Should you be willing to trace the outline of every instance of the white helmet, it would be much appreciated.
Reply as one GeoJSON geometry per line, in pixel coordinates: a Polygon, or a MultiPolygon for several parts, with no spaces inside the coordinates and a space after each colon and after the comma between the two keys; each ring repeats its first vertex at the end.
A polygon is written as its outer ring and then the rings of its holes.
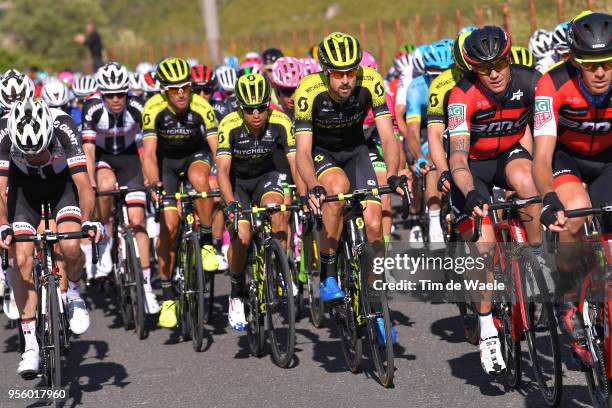
{"type": "Polygon", "coordinates": [[[98,87],[102,94],[109,93],[124,93],[129,90],[130,78],[130,73],[125,67],[115,62],[111,62],[99,68],[95,75],[98,87]]]}
{"type": "Polygon", "coordinates": [[[42,88],[41,97],[46,103],[50,107],[54,107],[58,108],[68,103],[69,99],[69,94],[68,89],[65,83],[58,81],[46,83],[42,88]]]}
{"type": "Polygon", "coordinates": [[[83,98],[89,96],[93,94],[97,91],[97,85],[96,81],[94,77],[90,75],[86,75],[80,77],[74,81],[72,88],[73,92],[74,92],[75,96],[83,98]]]}
{"type": "Polygon", "coordinates": [[[402,75],[407,74],[411,74],[414,68],[413,58],[413,53],[401,53],[398,57],[394,59],[394,66],[402,75]]]}
{"type": "Polygon", "coordinates": [[[143,90],[142,86],[141,75],[137,72],[130,72],[130,90],[137,91],[143,90]]]}
{"type": "Polygon", "coordinates": [[[567,35],[569,26],[569,22],[563,22],[556,26],[552,33],[552,41],[554,50],[559,54],[564,55],[568,53],[570,49],[569,50],[569,45],[567,39],[567,35]]]}
{"type": "Polygon", "coordinates": [[[426,73],[425,72],[425,64],[423,60],[423,48],[419,47],[412,52],[414,53],[411,53],[414,70],[418,75],[426,73]]]}
{"type": "Polygon", "coordinates": [[[50,110],[44,101],[36,101],[32,98],[28,98],[24,100],[16,102],[11,109],[8,118],[8,122],[9,136],[14,147],[23,154],[32,155],[42,152],[50,143],[53,133],[53,117],[50,110]]]}
{"type": "Polygon", "coordinates": [[[155,79],[153,75],[149,72],[141,76],[141,84],[143,90],[147,93],[152,93],[159,92],[160,90],[160,85],[159,81],[155,79]]]}
{"type": "Polygon", "coordinates": [[[199,64],[199,63],[198,59],[194,58],[187,58],[186,61],[190,67],[192,67],[199,64]]]}
{"type": "Polygon", "coordinates": [[[237,74],[235,69],[231,66],[222,64],[216,68],[215,73],[219,84],[224,91],[229,92],[233,92],[237,81],[237,74]]]}
{"type": "Polygon", "coordinates": [[[550,54],[553,50],[553,42],[551,32],[542,29],[538,29],[531,35],[528,46],[530,50],[537,59],[543,58],[550,54]]]}
{"type": "Polygon", "coordinates": [[[18,101],[22,101],[28,98],[33,98],[34,94],[34,85],[31,79],[24,74],[14,69],[9,69],[4,73],[0,82],[0,105],[5,109],[10,109],[13,104],[18,101]]]}
{"type": "Polygon", "coordinates": [[[148,62],[140,62],[136,67],[135,71],[143,75],[150,72],[154,71],[154,68],[152,64],[148,62]]]}

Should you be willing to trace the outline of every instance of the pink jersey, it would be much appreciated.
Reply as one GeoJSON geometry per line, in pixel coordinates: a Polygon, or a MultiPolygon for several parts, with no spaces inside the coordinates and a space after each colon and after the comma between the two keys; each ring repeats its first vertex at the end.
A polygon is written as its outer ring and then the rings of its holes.
{"type": "MultiPolygon", "coordinates": [[[[392,97],[387,91],[386,96],[386,100],[387,106],[391,115],[392,120],[393,124],[393,128],[395,132],[399,131],[395,117],[394,106],[394,102],[392,97]]],[[[375,121],[373,113],[371,107],[370,108],[365,118],[363,125],[364,129],[375,125],[375,121]]]]}

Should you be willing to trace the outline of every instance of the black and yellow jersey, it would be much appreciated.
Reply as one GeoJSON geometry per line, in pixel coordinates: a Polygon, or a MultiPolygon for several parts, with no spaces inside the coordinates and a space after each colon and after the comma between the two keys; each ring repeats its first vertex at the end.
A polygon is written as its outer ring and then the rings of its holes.
{"type": "Polygon", "coordinates": [[[253,178],[276,169],[273,158],[274,151],[280,148],[284,149],[287,155],[295,154],[295,138],[292,127],[291,121],[288,116],[281,112],[270,109],[268,122],[265,128],[257,139],[252,135],[244,121],[242,111],[233,112],[224,117],[219,126],[217,156],[231,156],[232,160],[230,173],[240,178],[253,178]]]}
{"type": "Polygon", "coordinates": [[[427,111],[427,125],[434,124],[443,124],[446,128],[447,122],[447,110],[448,100],[450,96],[450,92],[456,84],[463,76],[464,74],[461,70],[453,68],[449,68],[436,77],[431,83],[429,89],[429,95],[427,111]]]}
{"type": "Polygon", "coordinates": [[[180,158],[188,156],[199,150],[209,150],[207,138],[216,137],[218,124],[212,107],[205,99],[195,94],[191,94],[188,108],[178,116],[169,104],[167,97],[160,93],[147,100],[143,110],[142,121],[143,139],[157,138],[157,154],[164,157],[173,158],[180,158]]]}
{"type": "Polygon", "coordinates": [[[359,67],[356,78],[357,82],[353,94],[343,102],[335,100],[329,92],[329,79],[322,73],[315,73],[302,78],[295,95],[295,133],[311,132],[313,136],[313,147],[320,147],[332,151],[344,151],[366,143],[363,128],[363,122],[371,106],[375,117],[391,116],[386,103],[385,90],[382,78],[378,72],[368,67],[359,67]]]}

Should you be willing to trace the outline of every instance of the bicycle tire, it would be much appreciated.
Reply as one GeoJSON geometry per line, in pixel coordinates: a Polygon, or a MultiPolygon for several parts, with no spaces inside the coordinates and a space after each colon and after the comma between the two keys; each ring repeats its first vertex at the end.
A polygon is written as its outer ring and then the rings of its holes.
{"type": "Polygon", "coordinates": [[[333,313],[339,333],[341,347],[347,366],[352,373],[361,373],[363,356],[363,342],[360,328],[358,327],[357,316],[360,310],[355,310],[354,305],[355,296],[359,296],[359,282],[351,282],[350,276],[353,272],[350,266],[350,262],[346,258],[343,250],[338,255],[338,272],[342,289],[348,294],[348,300],[345,299],[333,306],[333,313]]]}
{"type": "MultiPolygon", "coordinates": [[[[605,359],[600,344],[600,333],[604,333],[602,329],[601,331],[597,331],[596,337],[592,338],[592,351],[595,355],[597,360],[593,365],[584,365],[585,370],[584,371],[590,398],[594,407],[607,407],[611,404],[609,390],[610,385],[607,377],[608,373],[605,367],[605,359]]],[[[595,322],[595,317],[594,315],[591,321],[595,322]]],[[[596,328],[590,328],[587,330],[593,330],[596,328]]],[[[586,336],[591,336],[588,332],[586,336]]]]}
{"type": "Polygon", "coordinates": [[[204,324],[209,324],[212,320],[212,314],[214,306],[215,281],[215,274],[209,273],[205,273],[204,276],[205,281],[204,282],[206,288],[208,288],[208,292],[205,292],[205,299],[206,304],[204,316],[204,321],[203,319],[204,324]]]}
{"type": "MultiPolygon", "coordinates": [[[[175,281],[175,286],[178,297],[177,320],[180,326],[180,331],[182,339],[186,342],[191,340],[191,334],[189,318],[189,305],[186,293],[186,278],[186,271],[188,267],[187,262],[187,256],[186,241],[181,239],[179,243],[179,247],[177,251],[176,260],[178,267],[176,273],[180,274],[175,281]]],[[[182,236],[182,226],[179,235],[179,237],[182,236]]]]}
{"type": "Polygon", "coordinates": [[[506,365],[506,370],[505,377],[508,383],[511,388],[518,389],[522,381],[521,370],[521,346],[520,341],[514,341],[512,334],[512,317],[511,304],[501,304],[500,316],[502,324],[502,336],[500,337],[502,354],[506,365]]]}
{"type": "Polygon", "coordinates": [[[113,241],[113,248],[112,253],[116,253],[116,261],[113,266],[115,277],[116,275],[116,285],[119,296],[119,301],[120,315],[124,329],[126,330],[130,330],[134,329],[134,311],[131,306],[130,301],[130,297],[129,278],[125,268],[126,261],[123,257],[124,250],[118,241],[122,241],[124,246],[126,241],[122,238],[118,238],[113,241]]]}
{"type": "MultiPolygon", "coordinates": [[[[543,397],[547,405],[554,406],[559,404],[562,394],[562,376],[561,355],[556,320],[554,316],[552,302],[541,302],[541,315],[539,321],[535,320],[536,302],[525,302],[526,319],[528,326],[526,337],[533,372],[543,397]],[[538,350],[538,345],[541,345],[543,338],[549,338],[550,348],[538,350]],[[552,372],[545,372],[547,365],[552,360],[552,372]],[[547,378],[553,379],[551,385],[547,384],[547,378]],[[542,315],[545,319],[541,327],[537,324],[542,322],[542,315]],[[548,356],[552,355],[552,359],[548,356]]],[[[539,294],[545,292],[546,285],[542,280],[542,275],[540,271],[540,266],[536,257],[528,248],[520,246],[515,253],[519,266],[522,279],[522,286],[524,297],[527,292],[527,277],[531,275],[539,290],[539,294]]]]}
{"type": "Polygon", "coordinates": [[[308,280],[307,285],[308,289],[310,318],[312,325],[316,328],[322,327],[325,317],[325,305],[319,295],[320,283],[320,271],[319,248],[319,236],[317,231],[312,231],[307,234],[302,242],[304,246],[304,256],[302,260],[305,264],[305,269],[308,276],[308,280]]]}
{"type": "Polygon", "coordinates": [[[134,319],[134,329],[137,335],[140,340],[144,339],[147,335],[145,313],[145,300],[142,270],[139,258],[136,251],[137,242],[129,229],[126,229],[125,233],[124,242],[126,246],[126,258],[125,262],[130,292],[130,302],[132,310],[132,314],[134,319]]]}
{"type": "Polygon", "coordinates": [[[245,304],[245,315],[247,322],[247,339],[249,346],[252,355],[259,358],[264,354],[265,341],[264,330],[264,314],[262,316],[259,299],[259,291],[263,283],[260,278],[259,265],[256,259],[256,253],[257,249],[252,239],[250,246],[249,253],[252,258],[251,265],[246,268],[245,274],[246,284],[248,288],[248,298],[245,304]]]}
{"type": "Polygon", "coordinates": [[[295,342],[295,307],[292,287],[293,283],[284,249],[276,238],[269,241],[269,246],[266,250],[265,290],[266,308],[266,317],[268,321],[268,330],[273,362],[281,368],[286,368],[293,358],[295,342]],[[275,319],[276,315],[280,315],[280,319],[275,319]]]}
{"type": "Polygon", "coordinates": [[[185,286],[187,293],[189,320],[193,351],[200,352],[202,348],[204,333],[204,317],[206,304],[205,299],[204,273],[202,263],[199,240],[196,234],[192,232],[187,248],[187,268],[185,272],[185,286]]]}
{"type": "Polygon", "coordinates": [[[61,354],[60,331],[60,315],[59,296],[56,278],[55,276],[50,276],[47,280],[47,289],[46,293],[48,305],[47,312],[47,317],[49,325],[49,336],[52,342],[49,354],[49,369],[50,379],[49,383],[52,389],[61,389],[62,385],[62,369],[61,354]]]}

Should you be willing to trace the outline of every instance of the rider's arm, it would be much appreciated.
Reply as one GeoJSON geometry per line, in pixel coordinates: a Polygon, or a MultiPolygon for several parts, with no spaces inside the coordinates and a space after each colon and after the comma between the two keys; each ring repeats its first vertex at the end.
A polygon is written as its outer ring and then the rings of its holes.
{"type": "Polygon", "coordinates": [[[149,184],[153,185],[159,182],[160,178],[157,160],[156,149],[157,151],[157,137],[143,137],[143,152],[141,157],[142,167],[144,178],[148,180],[149,184]]]}
{"type": "Polygon", "coordinates": [[[450,145],[449,166],[454,183],[461,191],[466,196],[471,191],[475,189],[472,175],[470,171],[468,162],[470,147],[470,117],[469,106],[464,93],[461,88],[455,87],[451,92],[447,109],[448,115],[450,145]]]}
{"type": "Polygon", "coordinates": [[[313,99],[306,91],[308,84],[302,81],[295,94],[296,107],[295,112],[295,127],[296,149],[296,162],[298,171],[301,178],[309,190],[316,186],[320,185],[315,173],[314,163],[312,158],[313,136],[313,124],[312,109],[313,99]]]}
{"type": "Polygon", "coordinates": [[[406,78],[402,77],[400,84],[396,92],[395,101],[395,113],[398,127],[399,131],[403,138],[408,138],[408,133],[405,119],[406,107],[406,92],[410,81],[406,78]]]}
{"type": "Polygon", "coordinates": [[[224,123],[223,121],[218,134],[218,149],[215,157],[215,161],[217,168],[217,180],[222,197],[226,204],[235,201],[235,199],[230,179],[230,172],[232,159],[231,140],[231,134],[224,130],[224,123]]]}
{"type": "Polygon", "coordinates": [[[0,226],[3,225],[8,224],[7,207],[6,205],[7,201],[7,196],[8,176],[0,175],[0,226]]]}
{"type": "Polygon", "coordinates": [[[427,128],[429,152],[435,166],[439,173],[449,170],[448,163],[443,141],[444,124],[434,123],[430,123],[427,128]]]}
{"type": "Polygon", "coordinates": [[[380,116],[376,118],[376,124],[383,150],[383,157],[387,167],[387,177],[398,174],[399,164],[399,155],[398,142],[393,131],[392,120],[390,116],[380,116]]]}
{"type": "Polygon", "coordinates": [[[519,141],[520,145],[524,148],[533,156],[533,133],[532,135],[531,126],[527,125],[523,136],[519,141]]]}
{"type": "Polygon", "coordinates": [[[103,102],[97,99],[91,99],[86,102],[82,110],[81,119],[81,139],[87,160],[87,169],[92,187],[96,185],[96,174],[95,161],[96,141],[97,135],[96,124],[103,109],[103,102]]]}
{"type": "Polygon", "coordinates": [[[90,181],[89,177],[86,172],[81,172],[79,173],[72,174],[72,178],[77,190],[79,202],[79,206],[81,210],[81,221],[84,222],[89,221],[93,219],[93,215],[95,203],[95,196],[90,181]]]}
{"type": "Polygon", "coordinates": [[[207,100],[194,94],[193,98],[192,109],[200,114],[203,120],[204,128],[204,134],[207,142],[211,150],[213,158],[215,157],[217,149],[218,140],[217,134],[219,125],[217,121],[215,113],[211,105],[207,100]]]}
{"type": "Polygon", "coordinates": [[[97,186],[95,174],[96,174],[95,159],[95,155],[96,149],[95,144],[89,143],[84,143],[83,148],[87,161],[87,171],[90,182],[92,186],[97,186]]]}
{"type": "Polygon", "coordinates": [[[418,77],[411,82],[406,94],[406,113],[405,117],[407,126],[407,142],[410,153],[415,160],[422,157],[420,138],[421,119],[421,107],[423,103],[422,98],[423,87],[426,87],[423,77],[418,77]]]}
{"type": "Polygon", "coordinates": [[[290,119],[284,115],[275,115],[278,119],[278,123],[282,125],[283,133],[281,140],[282,147],[285,151],[290,168],[292,178],[297,188],[298,195],[302,196],[306,195],[307,191],[306,187],[297,170],[296,163],[296,143],[294,130],[290,119]]]}

